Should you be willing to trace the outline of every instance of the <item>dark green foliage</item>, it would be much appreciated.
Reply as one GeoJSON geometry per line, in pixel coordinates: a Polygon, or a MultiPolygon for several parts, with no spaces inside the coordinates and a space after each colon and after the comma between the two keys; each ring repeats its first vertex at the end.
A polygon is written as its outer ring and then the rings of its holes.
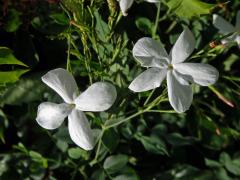
{"type": "Polygon", "coordinates": [[[233,0],[228,2],[221,0],[162,0],[161,6],[143,1],[135,1],[127,17],[122,17],[117,0],[64,0],[60,1],[56,0],[16,1],[11,0],[3,2],[0,35],[1,39],[0,52],[0,179],[6,180],[27,179],[80,179],[103,180],[107,179],[120,180],[158,179],[163,180],[235,180],[240,179],[240,113],[239,109],[240,103],[240,50],[234,43],[224,47],[220,42],[223,38],[212,25],[212,14],[216,13],[221,15],[231,22],[235,22],[235,18],[240,7],[240,0],[233,0]],[[188,61],[208,63],[216,67],[220,73],[219,81],[214,85],[207,87],[194,86],[194,99],[190,110],[178,115],[169,104],[165,81],[157,90],[140,93],[133,93],[128,88],[131,81],[143,71],[132,55],[132,49],[135,42],[142,37],[151,37],[161,41],[169,52],[172,45],[186,25],[193,32],[197,42],[196,48],[188,61]],[[110,82],[116,86],[118,94],[116,102],[108,111],[96,113],[86,112],[96,139],[96,147],[91,151],[85,151],[73,143],[69,136],[67,119],[58,129],[51,131],[46,130],[39,126],[36,121],[37,108],[40,103],[48,101],[61,104],[62,99],[41,81],[41,76],[49,70],[60,67],[65,68],[73,74],[81,91],[85,90],[92,82],[103,81],[110,82]],[[158,8],[160,13],[156,19],[158,8]]]}

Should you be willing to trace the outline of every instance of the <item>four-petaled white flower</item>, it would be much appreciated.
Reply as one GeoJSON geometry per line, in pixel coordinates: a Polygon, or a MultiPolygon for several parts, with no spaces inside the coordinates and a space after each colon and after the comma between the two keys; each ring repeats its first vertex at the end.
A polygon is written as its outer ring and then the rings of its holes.
{"type": "MultiPolygon", "coordinates": [[[[128,10],[132,5],[134,1],[135,0],[118,0],[119,2],[120,8],[122,12],[123,15],[126,16],[129,14],[127,12],[128,10]]],[[[144,0],[151,3],[155,3],[159,2],[159,0],[144,0]]]]}
{"type": "Polygon", "coordinates": [[[235,33],[229,37],[222,40],[222,43],[225,44],[231,42],[237,42],[237,43],[240,49],[240,10],[239,12],[238,10],[236,19],[236,23],[235,27],[230,23],[228,22],[220,16],[216,14],[213,15],[213,25],[224,35],[226,35],[230,33],[235,33]]]}
{"type": "Polygon", "coordinates": [[[44,102],[39,105],[36,119],[39,125],[46,129],[52,130],[57,128],[63,123],[64,119],[68,116],[68,127],[71,139],[75,143],[82,148],[86,150],[90,150],[94,148],[94,143],[92,131],[89,123],[83,111],[96,111],[94,112],[103,111],[109,109],[113,104],[117,96],[116,90],[114,86],[109,83],[105,82],[97,82],[93,84],[86,90],[81,94],[77,97],[78,88],[73,76],[67,71],[63,69],[59,68],[50,71],[42,77],[42,81],[55,91],[61,96],[65,103],[57,104],[49,102],[44,102]]]}
{"type": "Polygon", "coordinates": [[[137,92],[147,91],[155,88],[159,87],[161,83],[165,78],[167,79],[168,95],[170,103],[175,110],[180,113],[188,110],[191,104],[193,98],[193,94],[192,90],[191,83],[195,83],[199,85],[206,86],[210,85],[215,83],[218,78],[219,74],[217,70],[212,66],[207,64],[197,63],[183,63],[190,55],[193,51],[195,47],[195,40],[193,35],[187,27],[181,34],[172,49],[169,56],[161,43],[150,38],[145,37],[138,40],[133,49],[133,56],[140,62],[143,67],[148,67],[150,68],[140,74],[137,78],[133,80],[129,87],[132,91],[137,92]]]}

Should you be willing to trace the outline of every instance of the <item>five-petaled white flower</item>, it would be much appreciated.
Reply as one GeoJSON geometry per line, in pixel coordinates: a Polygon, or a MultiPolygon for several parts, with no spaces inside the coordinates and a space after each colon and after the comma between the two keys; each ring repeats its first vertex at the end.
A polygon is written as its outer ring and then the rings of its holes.
{"type": "MultiPolygon", "coordinates": [[[[135,0],[118,0],[119,2],[120,8],[122,12],[123,15],[126,16],[129,14],[127,12],[128,10],[132,5],[134,1],[135,0]]],[[[151,3],[155,3],[159,2],[159,0],[144,0],[151,3]]]]}
{"type": "Polygon", "coordinates": [[[57,128],[63,123],[64,119],[68,116],[68,127],[71,139],[79,146],[85,150],[89,150],[93,149],[94,145],[93,135],[91,130],[90,125],[83,111],[103,111],[109,109],[113,104],[115,100],[117,95],[115,87],[109,83],[105,82],[97,82],[93,84],[86,90],[81,94],[77,97],[78,88],[73,76],[67,71],[63,69],[59,68],[50,71],[42,77],[42,81],[55,91],[61,96],[65,103],[57,104],[49,102],[44,102],[39,105],[36,119],[39,125],[46,129],[52,130],[57,128]]]}
{"type": "Polygon", "coordinates": [[[240,49],[240,10],[237,12],[236,23],[235,27],[220,16],[216,14],[213,15],[213,24],[218,30],[219,28],[220,33],[223,33],[221,34],[226,35],[230,33],[235,33],[229,37],[222,40],[222,43],[225,44],[231,42],[237,42],[237,43],[240,49]]]}
{"type": "Polygon", "coordinates": [[[195,46],[195,40],[193,35],[187,27],[181,34],[172,49],[169,56],[161,43],[150,38],[145,37],[138,40],[133,49],[133,56],[140,62],[143,67],[148,67],[150,68],[140,74],[137,78],[133,80],[129,87],[132,91],[136,92],[140,92],[150,90],[160,86],[161,82],[166,78],[167,79],[168,95],[170,103],[175,110],[180,113],[188,110],[191,104],[193,98],[193,94],[192,90],[191,83],[195,83],[199,85],[206,86],[210,85],[215,83],[218,78],[219,74],[217,70],[213,67],[211,65],[199,63],[183,63],[190,55],[193,51],[195,46]]]}

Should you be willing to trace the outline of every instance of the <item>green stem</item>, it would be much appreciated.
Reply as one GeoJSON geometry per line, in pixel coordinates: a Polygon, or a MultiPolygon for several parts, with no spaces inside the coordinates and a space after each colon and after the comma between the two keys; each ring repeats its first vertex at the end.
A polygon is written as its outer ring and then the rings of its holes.
{"type": "Polygon", "coordinates": [[[166,34],[170,33],[174,28],[177,24],[177,21],[173,21],[170,25],[168,29],[166,30],[166,34]]]}
{"type": "Polygon", "coordinates": [[[67,9],[64,5],[63,3],[59,3],[60,6],[67,15],[69,19],[70,20],[71,20],[71,16],[67,9]]]}
{"type": "Polygon", "coordinates": [[[71,180],[74,180],[76,176],[78,169],[75,169],[73,173],[72,172],[71,180]]]}
{"type": "Polygon", "coordinates": [[[84,180],[87,180],[88,179],[88,175],[86,174],[85,169],[86,168],[83,167],[79,168],[79,170],[81,174],[84,178],[84,180]]]}
{"type": "MultiPolygon", "coordinates": [[[[102,140],[100,139],[99,139],[96,153],[94,160],[97,161],[98,159],[99,154],[101,147],[102,140]]],[[[103,134],[105,130],[103,130],[102,133],[103,134]]],[[[101,136],[101,138],[102,138],[102,137],[101,136]]]]}
{"type": "Polygon", "coordinates": [[[208,86],[208,88],[212,91],[218,96],[222,96],[222,94],[213,86],[208,86]]]}
{"type": "Polygon", "coordinates": [[[166,89],[163,89],[165,90],[161,93],[163,94],[159,96],[150,103],[144,106],[149,107],[153,107],[163,101],[166,101],[165,95],[166,93],[166,89]]]}
{"type": "Polygon", "coordinates": [[[108,5],[110,12],[110,16],[113,16],[116,12],[117,7],[116,6],[115,0],[107,0],[108,5]]]}
{"type": "Polygon", "coordinates": [[[155,91],[155,89],[153,89],[148,97],[144,103],[144,106],[147,104],[155,91]]]}
{"type": "Polygon", "coordinates": [[[117,126],[131,119],[144,113],[145,111],[146,110],[141,110],[136,113],[126,118],[121,120],[109,125],[106,125],[105,128],[108,129],[112,127],[113,127],[117,126]]]}
{"type": "Polygon", "coordinates": [[[115,29],[115,28],[123,16],[122,13],[119,13],[116,20],[115,21],[111,28],[111,30],[115,29]]]}
{"type": "Polygon", "coordinates": [[[159,113],[174,113],[172,114],[177,113],[176,111],[172,110],[162,110],[152,109],[154,110],[149,110],[145,112],[159,113]]]}
{"type": "Polygon", "coordinates": [[[68,40],[68,44],[67,57],[67,68],[66,66],[67,70],[67,71],[71,72],[71,65],[70,58],[71,44],[71,35],[68,35],[67,40],[68,40]]]}
{"type": "Polygon", "coordinates": [[[176,111],[172,110],[147,110],[149,111],[145,111],[147,112],[160,113],[178,113],[176,111]]]}
{"type": "Polygon", "coordinates": [[[88,75],[90,84],[92,84],[93,83],[91,73],[91,69],[89,63],[90,65],[89,60],[85,59],[85,66],[88,72],[88,75]]]}
{"type": "Polygon", "coordinates": [[[208,86],[208,88],[218,96],[218,98],[231,107],[233,108],[236,106],[232,103],[234,102],[232,102],[223,95],[213,86],[208,86]]]}
{"type": "Polygon", "coordinates": [[[160,13],[161,9],[161,0],[158,4],[157,11],[156,20],[155,18],[155,23],[152,35],[153,38],[155,39],[157,37],[156,33],[157,35],[157,31],[159,22],[160,13]]]}
{"type": "Polygon", "coordinates": [[[90,163],[91,166],[97,163],[98,161],[98,157],[100,152],[102,140],[101,140],[103,135],[105,131],[105,128],[103,127],[100,135],[97,141],[98,141],[98,143],[96,153],[94,158],[90,163]]]}
{"type": "Polygon", "coordinates": [[[163,95],[161,95],[154,100],[152,102],[145,106],[147,108],[138,111],[138,112],[135,113],[128,117],[126,117],[126,118],[119,121],[116,121],[118,120],[112,122],[111,124],[110,121],[106,121],[105,125],[105,129],[109,129],[109,128],[117,126],[121,124],[134,118],[135,117],[140,115],[146,112],[147,112],[155,106],[162,102],[163,101],[167,100],[166,99],[165,97],[166,89],[165,89],[162,94],[163,95]]]}

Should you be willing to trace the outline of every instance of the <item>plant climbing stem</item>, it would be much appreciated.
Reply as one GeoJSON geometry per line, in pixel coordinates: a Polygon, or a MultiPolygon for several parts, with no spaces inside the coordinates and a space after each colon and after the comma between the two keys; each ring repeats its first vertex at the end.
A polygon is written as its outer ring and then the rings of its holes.
{"type": "Polygon", "coordinates": [[[157,13],[155,21],[154,29],[153,30],[152,36],[155,40],[157,37],[157,32],[159,21],[160,14],[161,8],[161,1],[159,1],[157,5],[157,13]]]}
{"type": "Polygon", "coordinates": [[[157,105],[163,101],[165,101],[165,97],[164,96],[160,96],[154,100],[150,103],[148,103],[150,104],[144,107],[146,108],[141,109],[137,112],[121,120],[118,120],[110,122],[112,120],[106,121],[104,128],[107,129],[117,126],[134,118],[145,113],[146,112],[147,112],[157,105]]]}
{"type": "Polygon", "coordinates": [[[66,66],[67,71],[71,72],[71,65],[70,58],[71,44],[71,35],[68,35],[67,38],[68,49],[67,52],[67,66],[66,64],[67,68],[66,66]]]}

